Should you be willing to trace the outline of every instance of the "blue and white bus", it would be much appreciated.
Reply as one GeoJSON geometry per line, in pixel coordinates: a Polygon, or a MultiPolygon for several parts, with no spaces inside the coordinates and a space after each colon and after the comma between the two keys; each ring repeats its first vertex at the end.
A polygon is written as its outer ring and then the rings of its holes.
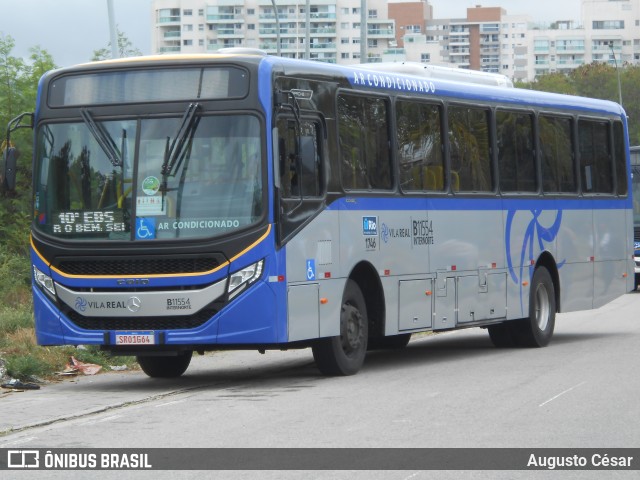
{"type": "Polygon", "coordinates": [[[278,349],[311,348],[319,370],[326,375],[350,375],[361,369],[368,348],[404,348],[413,332],[485,327],[496,347],[546,347],[553,335],[556,313],[596,308],[633,289],[631,176],[625,111],[610,102],[360,67],[347,67],[255,54],[223,54],[195,56],[161,56],[92,63],[50,72],[41,79],[34,121],[32,260],[36,335],[39,345],[96,345],[115,354],[136,355],[143,370],[151,377],[175,377],[185,373],[193,353],[225,349],[278,349]]]}
{"type": "Polygon", "coordinates": [[[633,236],[634,240],[635,281],[635,288],[637,289],[640,285],[640,146],[630,147],[630,158],[632,177],[633,218],[634,222],[633,236]]]}

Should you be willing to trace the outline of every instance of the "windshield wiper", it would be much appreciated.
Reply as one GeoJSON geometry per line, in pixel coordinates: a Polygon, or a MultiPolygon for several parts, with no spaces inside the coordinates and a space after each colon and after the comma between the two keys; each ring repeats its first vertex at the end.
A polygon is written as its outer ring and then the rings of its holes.
{"type": "Polygon", "coordinates": [[[121,154],[113,139],[105,129],[100,124],[96,123],[88,110],[83,107],[80,111],[82,117],[89,130],[114,167],[122,167],[123,165],[121,154]]]}
{"type": "Polygon", "coordinates": [[[184,158],[183,152],[185,145],[190,139],[198,123],[199,119],[196,114],[199,107],[198,103],[192,103],[187,108],[182,118],[181,124],[176,133],[172,142],[167,137],[164,159],[161,170],[162,177],[175,176],[184,158]]]}

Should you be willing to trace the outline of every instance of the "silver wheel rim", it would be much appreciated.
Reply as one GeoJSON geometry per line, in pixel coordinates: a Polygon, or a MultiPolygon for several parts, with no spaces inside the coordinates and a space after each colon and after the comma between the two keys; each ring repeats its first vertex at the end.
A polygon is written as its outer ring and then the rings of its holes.
{"type": "Polygon", "coordinates": [[[549,294],[544,284],[538,284],[535,294],[535,309],[536,323],[539,329],[543,331],[546,329],[549,322],[550,306],[549,294]]]}

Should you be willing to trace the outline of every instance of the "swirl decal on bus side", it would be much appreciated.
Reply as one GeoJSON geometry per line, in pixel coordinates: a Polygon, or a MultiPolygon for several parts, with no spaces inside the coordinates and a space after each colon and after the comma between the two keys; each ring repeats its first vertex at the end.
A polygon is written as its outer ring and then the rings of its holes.
{"type": "MultiPolygon", "coordinates": [[[[534,209],[529,211],[532,217],[526,228],[522,237],[522,246],[520,252],[519,275],[515,270],[511,256],[511,248],[512,226],[515,215],[519,212],[526,212],[523,210],[508,210],[505,229],[506,255],[507,265],[510,276],[513,282],[519,285],[520,289],[520,297],[521,313],[524,317],[523,292],[523,283],[525,276],[525,267],[529,270],[527,280],[530,280],[533,276],[535,266],[534,249],[537,245],[539,252],[546,251],[546,245],[555,241],[559,232],[562,220],[562,210],[557,211],[555,220],[551,226],[547,227],[540,224],[539,218],[543,211],[534,209]]],[[[556,265],[559,270],[565,263],[565,259],[556,265]]]]}

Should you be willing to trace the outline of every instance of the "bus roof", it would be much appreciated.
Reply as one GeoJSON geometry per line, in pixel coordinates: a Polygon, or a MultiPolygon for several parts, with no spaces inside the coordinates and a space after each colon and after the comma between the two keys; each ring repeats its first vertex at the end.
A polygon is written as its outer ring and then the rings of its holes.
{"type": "MultiPolygon", "coordinates": [[[[425,97],[437,96],[520,105],[529,105],[544,109],[544,107],[612,114],[626,118],[626,114],[621,106],[611,101],[518,88],[504,88],[507,84],[498,79],[503,75],[486,74],[482,72],[452,72],[453,69],[416,68],[414,64],[408,63],[391,66],[387,64],[372,64],[338,65],[315,61],[285,58],[268,55],[255,49],[239,51],[235,49],[227,49],[219,53],[162,55],[133,57],[86,63],[76,66],[81,67],[128,66],[144,64],[165,65],[172,62],[185,63],[235,58],[258,63],[264,62],[272,70],[278,66],[282,67],[285,73],[301,74],[301,67],[312,73],[324,76],[341,75],[354,86],[381,92],[410,93],[420,93],[420,87],[415,90],[402,87],[412,82],[419,86],[426,86],[425,97]]],[[[55,72],[73,69],[74,67],[68,67],[55,72]]]]}

